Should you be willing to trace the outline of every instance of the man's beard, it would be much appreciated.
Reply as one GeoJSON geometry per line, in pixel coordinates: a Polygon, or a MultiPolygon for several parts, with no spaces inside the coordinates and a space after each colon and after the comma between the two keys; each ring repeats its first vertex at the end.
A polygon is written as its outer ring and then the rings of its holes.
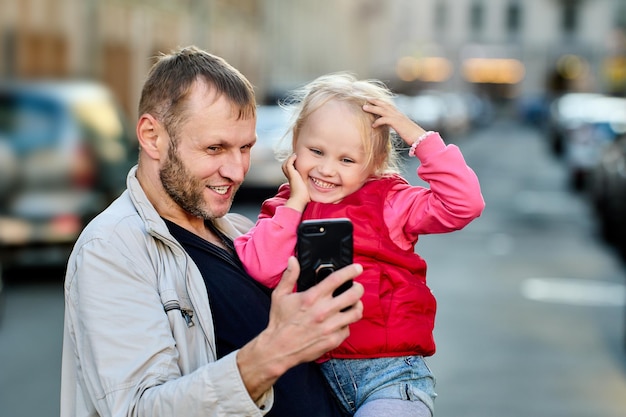
{"type": "Polygon", "coordinates": [[[172,200],[191,215],[207,220],[211,220],[220,217],[226,213],[218,215],[210,211],[210,206],[207,211],[207,204],[204,200],[203,195],[206,186],[196,179],[192,177],[179,157],[175,146],[170,146],[168,153],[168,158],[164,165],[159,172],[160,179],[165,190],[172,200]]]}

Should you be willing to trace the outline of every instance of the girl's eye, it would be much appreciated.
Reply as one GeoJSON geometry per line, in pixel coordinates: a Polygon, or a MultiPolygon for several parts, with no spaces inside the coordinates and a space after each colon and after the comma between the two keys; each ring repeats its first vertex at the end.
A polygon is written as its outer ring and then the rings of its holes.
{"type": "Polygon", "coordinates": [[[311,152],[317,155],[322,155],[322,151],[318,150],[320,149],[310,148],[311,152]]]}
{"type": "Polygon", "coordinates": [[[351,164],[356,162],[352,159],[348,158],[343,158],[342,161],[344,163],[351,164]]]}

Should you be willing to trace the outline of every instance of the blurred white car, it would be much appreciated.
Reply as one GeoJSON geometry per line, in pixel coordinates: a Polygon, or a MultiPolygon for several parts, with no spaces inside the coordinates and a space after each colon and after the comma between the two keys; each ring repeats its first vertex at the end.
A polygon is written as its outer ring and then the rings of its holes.
{"type": "Polygon", "coordinates": [[[576,110],[578,116],[569,125],[564,131],[563,144],[563,154],[571,185],[576,189],[588,188],[589,175],[600,161],[604,149],[609,145],[619,136],[626,133],[626,99],[617,97],[599,95],[589,98],[576,110]]]}
{"type": "Polygon", "coordinates": [[[596,93],[582,93],[576,92],[565,94],[554,100],[550,105],[548,119],[548,144],[551,152],[557,156],[562,156],[564,152],[566,136],[572,131],[582,124],[589,110],[591,101],[602,96],[596,93]]]}
{"type": "Polygon", "coordinates": [[[436,95],[430,94],[421,94],[413,96],[399,94],[393,99],[398,109],[426,130],[433,130],[438,131],[443,134],[445,123],[445,117],[446,107],[442,98],[436,95]]]}
{"type": "Polygon", "coordinates": [[[470,107],[471,102],[465,97],[459,94],[432,90],[424,90],[413,96],[402,95],[398,95],[393,99],[397,107],[401,111],[423,128],[427,130],[433,130],[438,131],[445,138],[465,133],[471,126],[472,120],[472,116],[470,107]]]}
{"type": "Polygon", "coordinates": [[[257,141],[251,152],[251,165],[240,192],[244,194],[248,191],[257,190],[273,193],[286,180],[281,167],[282,163],[277,156],[277,150],[283,142],[290,145],[290,136],[288,132],[290,120],[290,112],[278,105],[260,105],[257,109],[257,141]]]}

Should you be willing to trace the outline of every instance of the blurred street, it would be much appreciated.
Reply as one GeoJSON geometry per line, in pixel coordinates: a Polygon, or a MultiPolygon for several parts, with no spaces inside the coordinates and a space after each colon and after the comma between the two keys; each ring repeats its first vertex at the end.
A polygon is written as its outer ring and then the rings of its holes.
{"type": "Polygon", "coordinates": [[[429,363],[438,379],[437,416],[442,417],[465,416],[623,417],[626,413],[626,354],[624,316],[626,269],[623,262],[599,239],[592,211],[585,197],[568,191],[566,175],[558,160],[550,156],[543,136],[533,130],[497,121],[489,130],[477,133],[459,142],[469,163],[479,176],[487,205],[482,217],[461,232],[423,238],[417,249],[429,263],[429,283],[440,303],[435,335],[439,350],[429,363]]]}
{"type": "MultiPolygon", "coordinates": [[[[625,300],[626,266],[613,249],[600,239],[592,210],[585,196],[569,190],[565,166],[550,154],[545,137],[537,129],[498,117],[494,124],[454,139],[480,178],[487,206],[483,215],[464,230],[450,234],[423,237],[416,248],[429,264],[428,281],[440,305],[435,332],[439,350],[428,362],[437,378],[436,417],[624,417],[626,413],[626,369],[625,300]]],[[[23,283],[19,273],[8,277],[4,316],[0,329],[0,401],[3,417],[52,417],[58,415],[63,309],[62,270],[36,271],[37,279],[23,283]]],[[[260,201],[238,203],[233,209],[255,219],[260,201]]],[[[414,183],[416,160],[408,160],[405,175],[414,183]]]]}

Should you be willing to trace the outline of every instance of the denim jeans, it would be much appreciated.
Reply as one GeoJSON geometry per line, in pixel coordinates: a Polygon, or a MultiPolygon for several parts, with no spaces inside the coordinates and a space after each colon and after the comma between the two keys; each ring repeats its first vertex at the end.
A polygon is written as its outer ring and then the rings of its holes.
{"type": "Polygon", "coordinates": [[[365,402],[377,399],[397,399],[413,401],[422,401],[434,416],[434,401],[437,395],[434,390],[435,384],[435,378],[425,362],[423,356],[407,356],[403,357],[388,357],[368,359],[333,359],[319,364],[335,395],[344,408],[352,415],[365,402]]]}

